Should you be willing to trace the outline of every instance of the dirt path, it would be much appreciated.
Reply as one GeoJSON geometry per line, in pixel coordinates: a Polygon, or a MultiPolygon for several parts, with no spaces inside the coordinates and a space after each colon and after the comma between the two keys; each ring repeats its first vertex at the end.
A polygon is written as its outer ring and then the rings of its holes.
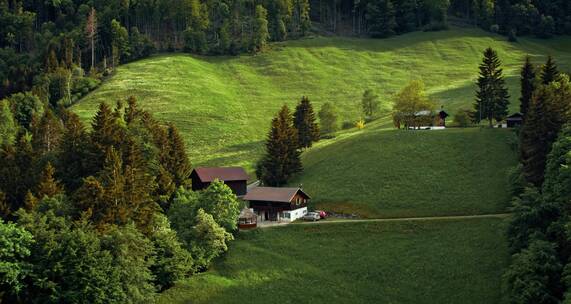
{"type": "MultiPolygon", "coordinates": [[[[449,216],[443,216],[421,217],[393,218],[362,219],[349,219],[331,220],[327,220],[312,222],[301,222],[290,224],[293,225],[320,225],[324,224],[347,223],[352,223],[375,222],[387,222],[410,221],[425,221],[446,220],[469,219],[494,218],[506,218],[510,216],[510,213],[502,213],[498,214],[469,215],[449,216]]],[[[285,223],[281,223],[280,224],[257,226],[260,228],[264,228],[281,227],[289,225],[285,223]]]]}

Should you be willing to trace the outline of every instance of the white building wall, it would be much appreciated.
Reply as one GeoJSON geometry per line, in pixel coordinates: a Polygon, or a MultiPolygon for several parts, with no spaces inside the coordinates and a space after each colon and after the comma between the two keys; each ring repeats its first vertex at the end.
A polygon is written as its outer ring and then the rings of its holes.
{"type": "Polygon", "coordinates": [[[302,217],[308,212],[307,207],[303,207],[293,210],[287,211],[283,211],[282,214],[283,214],[280,218],[281,221],[290,222],[294,221],[301,218],[302,217]],[[288,216],[289,213],[289,218],[288,216]]]}

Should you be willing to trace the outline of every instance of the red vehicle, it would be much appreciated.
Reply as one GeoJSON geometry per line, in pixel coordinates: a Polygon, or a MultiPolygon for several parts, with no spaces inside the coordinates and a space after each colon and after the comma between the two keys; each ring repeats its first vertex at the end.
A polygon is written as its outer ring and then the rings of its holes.
{"type": "Polygon", "coordinates": [[[316,213],[318,213],[321,219],[325,219],[327,217],[327,213],[325,211],[319,210],[315,210],[316,213]]]}

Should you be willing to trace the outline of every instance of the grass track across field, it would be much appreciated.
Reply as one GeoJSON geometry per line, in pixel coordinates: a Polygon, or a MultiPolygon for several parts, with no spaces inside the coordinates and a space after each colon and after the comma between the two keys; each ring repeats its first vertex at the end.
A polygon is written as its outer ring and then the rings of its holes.
{"type": "Polygon", "coordinates": [[[501,275],[508,262],[507,246],[505,238],[505,222],[500,219],[465,219],[455,220],[400,222],[347,223],[332,225],[293,225],[277,229],[265,229],[239,234],[238,240],[233,243],[227,255],[216,263],[213,270],[181,282],[161,295],[158,303],[380,303],[504,303],[501,286],[501,275]]]}
{"type": "Polygon", "coordinates": [[[131,95],[138,97],[142,107],[152,112],[158,119],[175,123],[183,133],[193,165],[241,165],[253,173],[253,164],[263,150],[263,141],[268,130],[271,118],[284,103],[293,106],[304,95],[308,95],[317,108],[326,101],[332,102],[339,108],[343,121],[356,121],[360,115],[359,99],[366,88],[373,88],[387,105],[391,95],[413,79],[423,79],[431,97],[453,114],[458,107],[469,107],[473,101],[475,87],[473,83],[477,75],[482,51],[490,46],[497,50],[504,64],[512,100],[512,111],[518,108],[516,101],[519,95],[517,85],[518,70],[525,55],[530,53],[535,63],[543,62],[547,53],[554,56],[562,70],[571,70],[571,38],[566,37],[548,40],[521,38],[518,43],[508,43],[505,38],[476,29],[454,29],[440,32],[417,32],[382,40],[335,37],[317,37],[270,45],[271,49],[261,54],[235,57],[208,57],[179,54],[167,54],[156,56],[119,67],[117,74],[73,108],[85,121],[91,118],[100,101],[114,103],[131,95]]]}

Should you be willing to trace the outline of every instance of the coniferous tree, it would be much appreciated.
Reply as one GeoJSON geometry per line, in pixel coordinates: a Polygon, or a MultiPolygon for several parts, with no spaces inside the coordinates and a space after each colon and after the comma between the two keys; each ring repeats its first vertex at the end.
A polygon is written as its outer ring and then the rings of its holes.
{"type": "Polygon", "coordinates": [[[546,137],[548,130],[545,122],[546,100],[545,88],[541,87],[534,95],[527,113],[526,120],[520,134],[520,147],[521,151],[520,155],[523,166],[523,174],[527,181],[537,186],[541,186],[544,177],[545,163],[549,148],[549,143],[546,137]]]}
{"type": "Polygon", "coordinates": [[[502,69],[500,68],[501,64],[496,52],[493,49],[489,48],[484,51],[484,58],[482,63],[479,68],[480,70],[480,75],[477,82],[478,88],[476,102],[474,106],[475,110],[474,116],[474,120],[479,123],[483,119],[487,119],[491,128],[493,119],[499,121],[507,115],[507,108],[509,104],[509,95],[506,87],[502,69]]]}
{"type": "Polygon", "coordinates": [[[395,11],[394,6],[391,0],[375,0],[367,3],[367,11],[366,18],[369,24],[369,32],[372,37],[378,38],[382,38],[391,36],[395,34],[395,30],[397,25],[395,17],[395,11]]]}
{"type": "Polygon", "coordinates": [[[191,171],[191,165],[186,152],[186,148],[182,137],[173,123],[169,124],[167,129],[168,155],[164,163],[165,169],[171,173],[176,186],[184,185],[188,179],[191,171]]]}
{"type": "Polygon", "coordinates": [[[13,145],[17,132],[17,126],[14,119],[12,112],[9,107],[7,99],[6,101],[0,100],[0,147],[7,145],[13,145]]]}
{"type": "Polygon", "coordinates": [[[547,62],[546,63],[542,68],[541,75],[541,79],[543,84],[546,85],[556,80],[559,73],[555,62],[552,57],[553,56],[548,56],[547,62]]]}
{"type": "Polygon", "coordinates": [[[56,180],[54,176],[55,172],[55,168],[54,168],[49,161],[42,173],[36,192],[36,196],[41,199],[45,197],[52,197],[56,195],[64,192],[62,185],[56,180]]]}
{"type": "Polygon", "coordinates": [[[117,124],[117,116],[106,103],[101,103],[92,123],[92,130],[90,134],[90,138],[91,144],[90,149],[89,168],[90,172],[98,172],[103,166],[108,149],[112,147],[117,148],[122,143],[121,132],[120,128],[117,124]]]}
{"type": "Polygon", "coordinates": [[[88,171],[89,145],[89,136],[86,131],[84,126],[77,115],[71,112],[65,112],[64,130],[61,141],[57,165],[60,178],[68,191],[74,191],[81,186],[82,178],[96,173],[88,171]]]}
{"type": "Polygon", "coordinates": [[[294,114],[294,126],[298,132],[298,139],[300,148],[308,148],[312,146],[312,143],[318,141],[320,133],[319,128],[315,120],[315,114],[311,103],[305,95],[300,102],[296,107],[294,114]]]}
{"type": "Polygon", "coordinates": [[[153,199],[152,195],[156,189],[156,185],[155,178],[149,174],[149,165],[142,154],[142,148],[134,140],[129,140],[125,157],[123,174],[125,182],[123,199],[127,208],[131,210],[132,214],[130,217],[144,233],[148,234],[151,232],[153,215],[159,210],[158,206],[153,199]]]}
{"type": "Polygon", "coordinates": [[[269,34],[267,16],[267,10],[261,5],[257,5],[255,9],[254,35],[253,38],[254,50],[257,51],[264,49],[270,37],[269,34]]]}
{"type": "Polygon", "coordinates": [[[535,82],[536,78],[535,69],[533,65],[530,60],[530,56],[527,56],[524,64],[521,70],[521,75],[520,80],[521,86],[520,111],[525,118],[530,104],[531,103],[532,95],[535,89],[535,82]]]}
{"type": "Polygon", "coordinates": [[[295,174],[302,171],[302,166],[300,158],[300,152],[298,149],[299,144],[297,132],[293,125],[292,118],[288,108],[285,104],[276,117],[273,119],[266,143],[266,153],[257,165],[256,174],[262,180],[264,184],[271,186],[278,186],[286,184],[290,177],[295,174]]]}

